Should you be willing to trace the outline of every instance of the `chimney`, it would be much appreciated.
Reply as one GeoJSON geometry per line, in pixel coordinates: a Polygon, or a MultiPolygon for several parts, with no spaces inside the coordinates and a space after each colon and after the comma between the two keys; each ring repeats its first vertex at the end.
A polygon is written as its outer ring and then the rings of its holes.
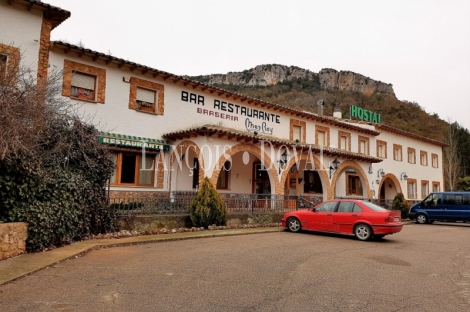
{"type": "Polygon", "coordinates": [[[337,106],[334,110],[333,115],[334,118],[342,119],[342,113],[340,108],[338,107],[337,106]]]}

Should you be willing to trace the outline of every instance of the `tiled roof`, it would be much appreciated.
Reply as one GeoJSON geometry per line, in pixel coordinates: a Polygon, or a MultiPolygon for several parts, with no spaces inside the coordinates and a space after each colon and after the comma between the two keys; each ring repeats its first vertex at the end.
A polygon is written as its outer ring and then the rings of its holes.
{"type": "Polygon", "coordinates": [[[404,136],[436,145],[443,147],[447,147],[449,145],[448,144],[422,136],[409,132],[395,128],[392,127],[387,125],[381,124],[377,124],[376,123],[375,128],[379,130],[385,131],[404,136]]]}
{"type": "Polygon", "coordinates": [[[162,137],[171,140],[178,140],[189,139],[196,136],[216,136],[220,138],[225,137],[230,140],[242,141],[246,143],[251,143],[255,144],[264,141],[269,142],[275,146],[286,145],[284,146],[294,147],[299,150],[307,150],[311,149],[313,153],[318,153],[323,152],[324,155],[328,155],[341,157],[344,159],[351,159],[374,163],[382,162],[383,159],[367,155],[347,151],[329,147],[323,147],[316,144],[302,144],[292,140],[288,140],[269,135],[259,134],[256,135],[253,133],[236,129],[223,127],[212,125],[204,125],[167,133],[162,135],[162,137]]]}
{"type": "Polygon", "coordinates": [[[139,69],[142,74],[152,73],[154,78],[161,77],[165,80],[176,82],[180,82],[185,86],[190,86],[194,89],[198,87],[203,91],[209,90],[213,93],[226,96],[227,98],[231,96],[235,99],[262,107],[266,107],[274,110],[284,112],[293,116],[309,119],[326,124],[332,125],[349,130],[369,135],[376,136],[380,134],[380,132],[337,120],[336,118],[325,116],[320,116],[313,113],[294,109],[281,105],[264,101],[241,94],[231,92],[214,86],[156,69],[136,63],[99,52],[60,41],[52,41],[52,48],[57,48],[62,50],[66,53],[72,51],[76,52],[79,56],[88,55],[95,61],[99,59],[105,60],[106,64],[114,63],[121,66],[125,65],[131,68],[132,70],[139,69]]]}
{"type": "Polygon", "coordinates": [[[53,21],[53,28],[57,27],[61,23],[71,16],[71,13],[68,11],[52,5],[45,3],[41,1],[33,0],[10,0],[7,2],[11,3],[13,2],[22,5],[26,6],[27,10],[31,10],[33,8],[39,8],[44,12],[44,16],[49,19],[53,21]]]}

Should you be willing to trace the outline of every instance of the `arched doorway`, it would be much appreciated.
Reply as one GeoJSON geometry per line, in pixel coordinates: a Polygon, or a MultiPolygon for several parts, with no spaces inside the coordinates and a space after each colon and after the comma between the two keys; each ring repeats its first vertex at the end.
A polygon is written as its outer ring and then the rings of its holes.
{"type": "Polygon", "coordinates": [[[377,198],[381,200],[393,200],[397,193],[401,193],[402,192],[401,187],[399,181],[396,176],[390,173],[389,173],[385,175],[384,176],[381,181],[378,188],[378,194],[377,198]]]}
{"type": "Polygon", "coordinates": [[[369,187],[369,183],[366,175],[364,171],[360,165],[356,162],[351,160],[346,160],[341,163],[339,167],[335,172],[332,178],[331,186],[331,190],[329,198],[330,199],[337,197],[350,197],[373,198],[373,190],[369,187]]]}

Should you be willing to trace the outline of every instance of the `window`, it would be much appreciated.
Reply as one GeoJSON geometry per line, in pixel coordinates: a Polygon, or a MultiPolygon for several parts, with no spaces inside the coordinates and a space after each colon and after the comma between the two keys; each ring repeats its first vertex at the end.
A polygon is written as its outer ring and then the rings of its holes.
{"type": "Polygon", "coordinates": [[[347,132],[342,131],[338,131],[338,148],[342,150],[349,151],[351,150],[351,134],[347,132]]]}
{"type": "Polygon", "coordinates": [[[440,182],[433,182],[433,192],[439,192],[440,190],[440,182]]]}
{"type": "Polygon", "coordinates": [[[345,195],[362,196],[363,194],[363,190],[361,181],[359,177],[354,175],[347,175],[347,194],[345,195]]]}
{"type": "Polygon", "coordinates": [[[422,193],[421,195],[423,199],[427,197],[429,194],[429,182],[425,180],[424,179],[421,183],[421,193],[422,193]]]}
{"type": "Polygon", "coordinates": [[[420,161],[421,165],[426,166],[428,166],[427,152],[425,151],[420,151],[420,161]]]}
{"type": "Polygon", "coordinates": [[[317,134],[317,145],[324,146],[326,146],[326,133],[323,131],[318,131],[317,134]]]}
{"type": "Polygon", "coordinates": [[[415,149],[413,148],[408,148],[408,162],[412,164],[415,164],[416,162],[416,156],[415,149]]]}
{"type": "Polygon", "coordinates": [[[302,138],[302,127],[300,126],[294,125],[293,128],[293,140],[301,142],[303,141],[302,138]]]}
{"type": "Polygon", "coordinates": [[[417,180],[408,178],[407,180],[408,190],[408,199],[417,199],[417,188],[416,181],[417,180]]]}
{"type": "Polygon", "coordinates": [[[136,102],[136,107],[138,110],[150,112],[154,113],[156,105],[155,106],[156,100],[156,91],[137,87],[136,102]]]}
{"type": "Polygon", "coordinates": [[[229,175],[231,167],[231,163],[230,161],[226,161],[220,171],[217,182],[217,189],[229,189],[229,179],[230,175],[229,175]]]}
{"type": "Polygon", "coordinates": [[[71,96],[76,98],[93,101],[95,100],[96,75],[94,76],[78,72],[72,71],[71,92],[71,96]]]}
{"type": "Polygon", "coordinates": [[[423,200],[424,206],[429,207],[436,207],[442,203],[442,194],[432,194],[427,197],[427,198],[423,200]]]}
{"type": "Polygon", "coordinates": [[[322,146],[330,146],[330,129],[327,127],[316,125],[315,128],[315,141],[317,145],[322,146]]]}
{"type": "Polygon", "coordinates": [[[432,166],[433,168],[437,168],[439,167],[438,160],[438,155],[436,154],[431,154],[432,156],[432,166]]]}
{"type": "Polygon", "coordinates": [[[339,203],[339,206],[337,212],[353,212],[353,209],[355,204],[353,202],[349,202],[343,201],[339,203]]]}
{"type": "Polygon", "coordinates": [[[7,56],[3,54],[0,54],[0,79],[4,79],[6,74],[7,62],[7,56]]]}
{"type": "Polygon", "coordinates": [[[362,154],[369,155],[369,138],[367,137],[362,136],[358,136],[358,140],[359,144],[358,149],[358,153],[362,154]]]}
{"type": "Polygon", "coordinates": [[[387,143],[384,141],[378,140],[376,141],[377,147],[377,157],[384,158],[384,159],[387,158],[387,143]]]}
{"type": "Polygon", "coordinates": [[[316,170],[304,170],[304,193],[323,193],[322,186],[319,174],[316,170]]]}
{"type": "Polygon", "coordinates": [[[153,82],[141,79],[135,77],[131,77],[130,82],[129,108],[141,112],[145,112],[160,115],[164,115],[164,86],[160,84],[153,82]]]}
{"type": "Polygon", "coordinates": [[[402,161],[402,147],[401,145],[393,144],[393,146],[394,160],[398,161],[402,161]]]}
{"type": "Polygon", "coordinates": [[[78,99],[105,104],[106,69],[104,69],[68,60],[64,60],[63,83],[62,95],[66,97],[71,97],[78,99]]]}
{"type": "Polygon", "coordinates": [[[114,161],[116,165],[116,169],[112,176],[110,181],[112,185],[148,186],[152,187],[154,186],[155,162],[155,156],[151,155],[146,155],[143,159],[141,154],[135,153],[120,153],[114,153],[114,161]]]}
{"type": "Polygon", "coordinates": [[[339,202],[333,201],[331,202],[327,202],[319,206],[315,209],[315,211],[320,212],[333,212],[335,209],[338,203],[339,202]]]}

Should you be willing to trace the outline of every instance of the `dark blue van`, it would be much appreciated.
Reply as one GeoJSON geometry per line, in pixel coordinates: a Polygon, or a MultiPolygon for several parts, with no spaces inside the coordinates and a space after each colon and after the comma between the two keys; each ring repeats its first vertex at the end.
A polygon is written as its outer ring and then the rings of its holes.
{"type": "Polygon", "coordinates": [[[426,197],[423,201],[412,206],[409,213],[409,218],[420,224],[431,223],[435,221],[450,221],[454,222],[457,221],[470,222],[470,192],[435,192],[437,193],[432,193],[426,197]]]}

